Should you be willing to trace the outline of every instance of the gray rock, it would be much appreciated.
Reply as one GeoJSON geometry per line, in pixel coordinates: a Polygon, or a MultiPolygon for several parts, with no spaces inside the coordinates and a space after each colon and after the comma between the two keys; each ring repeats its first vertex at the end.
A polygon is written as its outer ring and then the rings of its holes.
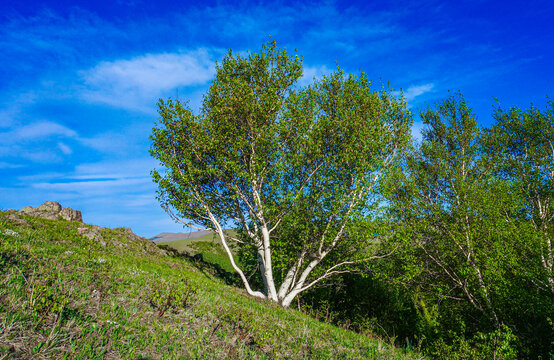
{"type": "Polygon", "coordinates": [[[37,212],[38,210],[38,208],[33,207],[29,206],[25,206],[25,207],[21,209],[21,212],[25,214],[33,214],[37,212]]]}
{"type": "Polygon", "coordinates": [[[59,220],[59,215],[56,213],[44,212],[40,212],[35,215],[35,216],[46,219],[55,220],[59,220]]]}
{"type": "Polygon", "coordinates": [[[25,215],[42,218],[55,220],[59,218],[57,212],[42,211],[37,208],[29,206],[26,206],[20,211],[25,215]]]}
{"type": "Polygon", "coordinates": [[[54,220],[63,219],[71,221],[77,221],[82,222],[82,213],[69,207],[62,209],[62,206],[57,202],[47,201],[38,208],[27,206],[22,209],[20,213],[30,216],[37,217],[54,220]]]}
{"type": "Polygon", "coordinates": [[[90,230],[91,229],[84,227],[86,228],[77,228],[78,233],[81,235],[83,235],[89,232],[90,230]]]}
{"type": "Polygon", "coordinates": [[[58,212],[62,219],[63,219],[71,221],[77,221],[82,222],[82,216],[81,211],[75,210],[69,207],[67,207],[58,212]]]}
{"type": "Polygon", "coordinates": [[[16,214],[11,214],[8,216],[8,220],[11,222],[21,225],[28,226],[29,224],[27,221],[16,214]]]}
{"type": "Polygon", "coordinates": [[[82,232],[83,236],[84,236],[92,240],[94,240],[98,242],[104,247],[107,245],[106,240],[105,242],[101,233],[102,228],[96,225],[91,228],[87,228],[89,230],[88,231],[80,230],[85,228],[79,228],[78,230],[80,234],[82,232]]]}
{"type": "Polygon", "coordinates": [[[62,210],[62,206],[57,202],[50,201],[46,201],[46,202],[41,205],[40,205],[38,209],[41,211],[56,213],[58,213],[62,210]]]}

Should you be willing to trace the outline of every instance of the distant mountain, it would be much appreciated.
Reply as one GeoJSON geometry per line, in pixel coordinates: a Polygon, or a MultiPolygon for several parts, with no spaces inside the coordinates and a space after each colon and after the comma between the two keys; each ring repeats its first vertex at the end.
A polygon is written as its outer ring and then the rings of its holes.
{"type": "Polygon", "coordinates": [[[149,239],[155,243],[160,243],[174,241],[190,239],[196,239],[208,235],[213,232],[209,230],[204,230],[202,231],[198,231],[186,233],[175,233],[163,232],[149,239]]]}

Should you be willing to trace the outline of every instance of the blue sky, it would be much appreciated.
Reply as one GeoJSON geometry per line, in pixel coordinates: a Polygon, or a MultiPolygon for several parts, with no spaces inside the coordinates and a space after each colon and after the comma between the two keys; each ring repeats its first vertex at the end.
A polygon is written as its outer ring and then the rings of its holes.
{"type": "MultiPolygon", "coordinates": [[[[238,2],[112,1],[106,2],[52,1],[30,2],[0,1],[0,209],[19,208],[28,205],[37,206],[48,199],[83,211],[84,222],[110,227],[127,226],[140,235],[149,237],[163,231],[183,231],[182,227],[172,222],[155,200],[155,187],[149,174],[156,164],[149,156],[149,134],[157,119],[156,100],[169,97],[189,99],[195,109],[214,74],[215,64],[230,47],[236,51],[258,50],[269,34],[283,47],[303,55],[305,70],[303,84],[334,69],[336,60],[347,72],[365,71],[378,87],[381,81],[389,81],[394,89],[402,89],[414,111],[448,96],[448,90],[461,90],[483,126],[489,126],[495,97],[502,106],[544,106],[547,95],[554,95],[554,1],[371,1],[358,3],[341,1],[313,2],[238,2]]],[[[416,121],[415,131],[421,127],[416,121]]]]}

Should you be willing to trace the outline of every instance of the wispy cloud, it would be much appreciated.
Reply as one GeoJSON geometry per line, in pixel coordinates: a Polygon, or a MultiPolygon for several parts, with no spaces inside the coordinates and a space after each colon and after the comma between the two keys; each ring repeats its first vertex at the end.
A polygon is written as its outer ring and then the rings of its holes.
{"type": "Polygon", "coordinates": [[[45,120],[40,120],[21,125],[16,122],[6,132],[0,132],[0,157],[12,162],[18,162],[24,160],[45,165],[49,163],[58,163],[62,161],[64,157],[73,153],[70,143],[77,144],[80,142],[79,135],[75,130],[56,122],[45,120]]]}
{"type": "MultiPolygon", "coordinates": [[[[107,184],[111,186],[132,182],[137,183],[151,183],[150,171],[156,167],[157,161],[151,158],[141,158],[137,159],[109,160],[79,164],[71,172],[45,172],[40,174],[17,177],[21,183],[30,184],[44,188],[60,189],[63,188],[75,190],[87,187],[86,183],[90,183],[92,188],[96,188],[98,184],[107,184]]],[[[136,189],[129,188],[128,191],[132,193],[136,189]]]]}
{"type": "MultiPolygon", "coordinates": [[[[152,236],[159,232],[170,229],[179,230],[180,226],[164,221],[167,217],[155,198],[155,186],[149,173],[158,163],[153,159],[144,157],[136,159],[110,160],[85,163],[76,166],[72,171],[60,172],[53,172],[17,177],[18,186],[24,186],[26,193],[25,205],[32,205],[36,206],[47,200],[55,200],[67,206],[82,210],[85,222],[111,227],[120,226],[131,226],[137,233],[152,236]],[[164,225],[152,225],[159,222],[164,225]]],[[[7,193],[9,201],[12,195],[7,193]]]]}
{"type": "Polygon", "coordinates": [[[7,158],[19,158],[31,161],[32,162],[43,165],[62,162],[63,159],[60,155],[60,151],[55,148],[51,149],[47,148],[33,149],[34,148],[29,149],[20,147],[14,147],[12,155],[7,158]]]}
{"type": "Polygon", "coordinates": [[[47,139],[56,136],[70,138],[77,138],[77,133],[73,130],[55,122],[45,120],[41,120],[23,126],[13,127],[8,131],[0,133],[0,142],[5,145],[16,144],[14,145],[19,145],[23,142],[36,141],[47,139]]]}
{"type": "Polygon", "coordinates": [[[434,84],[432,83],[428,83],[422,85],[412,86],[408,87],[404,92],[404,96],[405,96],[407,101],[411,101],[415,99],[417,97],[426,93],[430,92],[434,88],[434,84]]]}
{"type": "Polygon", "coordinates": [[[54,122],[48,121],[40,121],[18,128],[14,133],[17,139],[29,140],[41,138],[49,137],[53,135],[59,135],[67,137],[74,137],[78,134],[73,130],[67,127],[54,122]]]}
{"type": "Polygon", "coordinates": [[[76,63],[89,61],[100,55],[105,56],[116,39],[127,38],[126,29],[119,29],[114,23],[104,20],[94,13],[75,6],[62,13],[49,9],[46,1],[36,8],[38,8],[34,16],[21,16],[16,13],[6,14],[0,27],[0,48],[4,49],[0,57],[1,67],[0,75],[17,70],[21,71],[17,77],[9,76],[7,85],[21,85],[22,81],[28,80],[28,76],[36,81],[37,74],[29,73],[28,68],[42,69],[39,77],[53,69],[72,69],[76,63]],[[102,38],[101,43],[96,40],[102,38]]]}
{"type": "Polygon", "coordinates": [[[118,179],[96,180],[83,181],[63,182],[54,183],[50,182],[45,182],[32,184],[33,188],[51,192],[72,193],[79,196],[88,198],[96,196],[111,196],[116,193],[120,193],[126,189],[133,189],[136,191],[143,190],[151,188],[151,183],[150,179],[142,178],[136,179],[118,179]]]}
{"type": "Polygon", "coordinates": [[[16,164],[5,162],[0,161],[0,169],[10,169],[19,168],[23,166],[19,164],[16,164]]]}
{"type": "Polygon", "coordinates": [[[136,110],[144,110],[151,111],[156,100],[166,92],[176,88],[200,85],[204,84],[210,80],[215,72],[215,63],[207,50],[202,49],[185,53],[149,54],[127,60],[118,60],[110,62],[102,62],[92,68],[81,73],[84,83],[84,87],[81,96],[88,101],[104,103],[112,106],[136,110]]]}
{"type": "Polygon", "coordinates": [[[80,137],[79,140],[80,144],[104,154],[109,154],[113,156],[127,155],[147,150],[145,144],[150,128],[145,126],[130,125],[116,131],[114,130],[103,132],[86,137],[80,137]]]}
{"type": "MultiPolygon", "coordinates": [[[[300,3],[296,6],[300,8],[297,9],[307,16],[315,26],[310,27],[305,36],[307,39],[316,40],[318,43],[344,50],[364,50],[356,47],[355,44],[360,41],[377,40],[392,36],[396,36],[400,30],[393,22],[397,17],[397,14],[390,12],[375,12],[367,13],[355,7],[343,9],[339,9],[333,2],[324,2],[318,4],[300,3]]],[[[372,49],[373,52],[378,49],[372,49]]]]}
{"type": "Polygon", "coordinates": [[[73,151],[72,150],[69,146],[61,142],[58,142],[58,147],[65,155],[69,155],[72,154],[73,151]]]}

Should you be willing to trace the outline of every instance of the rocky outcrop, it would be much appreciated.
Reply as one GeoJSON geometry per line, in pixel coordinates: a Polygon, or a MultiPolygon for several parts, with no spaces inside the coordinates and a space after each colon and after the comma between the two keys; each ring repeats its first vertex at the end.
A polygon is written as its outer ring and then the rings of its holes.
{"type": "Polygon", "coordinates": [[[28,226],[29,224],[26,220],[19,215],[17,214],[15,210],[13,210],[13,214],[12,212],[8,217],[8,220],[13,223],[24,226],[28,226]]]}
{"type": "Polygon", "coordinates": [[[69,207],[67,207],[62,209],[59,213],[60,217],[65,220],[82,222],[82,216],[81,211],[75,210],[69,207]]]}
{"type": "Polygon", "coordinates": [[[77,221],[82,222],[82,216],[81,211],[75,210],[69,207],[64,208],[57,202],[47,201],[41,205],[37,208],[35,207],[27,206],[21,209],[20,213],[29,216],[38,217],[42,218],[55,220],[62,219],[70,221],[77,221]]]}
{"type": "Polygon", "coordinates": [[[108,244],[104,240],[102,234],[102,228],[98,226],[94,225],[91,227],[81,227],[77,229],[78,233],[92,240],[94,240],[98,242],[104,247],[108,244]]]}
{"type": "Polygon", "coordinates": [[[41,211],[53,213],[59,213],[61,210],[62,212],[62,206],[57,202],[50,201],[46,201],[46,202],[39,206],[38,210],[41,211]]]}

